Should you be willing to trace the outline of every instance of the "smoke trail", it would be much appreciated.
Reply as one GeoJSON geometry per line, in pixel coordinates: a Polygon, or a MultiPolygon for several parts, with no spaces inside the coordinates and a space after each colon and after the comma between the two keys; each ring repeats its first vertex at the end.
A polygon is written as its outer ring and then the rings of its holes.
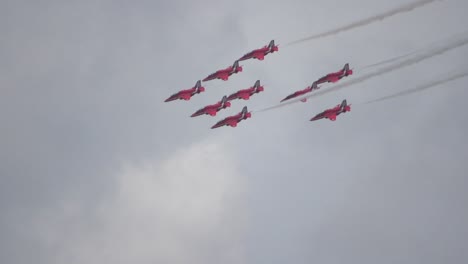
{"type": "MultiPolygon", "coordinates": [[[[403,55],[396,56],[392,58],[380,61],[381,62],[374,63],[369,65],[363,66],[359,68],[359,71],[366,69],[371,68],[382,65],[397,61],[401,59],[405,58],[423,51],[423,50],[427,50],[431,49],[435,47],[437,43],[441,42],[442,41],[437,41],[428,46],[424,48],[417,49],[403,55]]],[[[445,42],[448,40],[444,40],[445,42]]]]}
{"type": "Polygon", "coordinates": [[[404,91],[391,95],[372,100],[362,103],[363,104],[368,104],[381,101],[387,100],[393,98],[402,96],[418,92],[424,90],[452,81],[468,76],[468,72],[464,72],[466,73],[461,73],[453,76],[426,84],[413,89],[404,91]]]}
{"type": "Polygon", "coordinates": [[[397,56],[390,59],[387,59],[373,64],[367,65],[361,68],[361,70],[378,66],[390,63],[408,57],[417,53],[419,51],[415,51],[402,55],[397,56]]]}
{"type": "Polygon", "coordinates": [[[349,81],[324,90],[318,91],[312,94],[300,98],[294,99],[288,102],[270,107],[258,111],[256,112],[261,112],[285,106],[294,103],[298,102],[303,99],[322,95],[336,90],[345,87],[360,83],[372,78],[415,64],[438,55],[440,55],[446,52],[468,44],[468,37],[457,41],[448,45],[442,47],[436,48],[413,58],[402,60],[401,62],[390,65],[372,73],[353,79],[349,81]]]}
{"type": "Polygon", "coordinates": [[[468,38],[464,38],[466,39],[459,40],[451,44],[444,47],[437,48],[425,54],[422,54],[416,57],[401,61],[401,62],[390,65],[381,69],[380,70],[349,81],[347,83],[339,84],[334,87],[306,96],[306,98],[311,98],[309,97],[317,96],[334,91],[338,89],[362,82],[368,79],[388,73],[420,62],[438,55],[440,55],[451,50],[468,44],[468,38]]]}
{"type": "Polygon", "coordinates": [[[422,7],[422,6],[441,0],[422,0],[417,2],[405,5],[389,11],[378,15],[373,16],[363,20],[354,22],[354,23],[326,32],[308,37],[291,42],[285,45],[286,46],[295,44],[311,40],[325,37],[337,34],[341,32],[345,31],[370,24],[377,21],[393,16],[397,14],[411,11],[416,8],[422,7]]]}

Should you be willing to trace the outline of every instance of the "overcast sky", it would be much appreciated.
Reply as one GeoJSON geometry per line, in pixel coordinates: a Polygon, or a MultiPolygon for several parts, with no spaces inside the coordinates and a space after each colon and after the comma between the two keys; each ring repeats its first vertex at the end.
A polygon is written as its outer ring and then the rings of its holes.
{"type": "Polygon", "coordinates": [[[246,105],[252,110],[274,105],[290,93],[303,89],[327,73],[337,71],[347,62],[356,69],[351,79],[360,75],[359,67],[422,48],[466,31],[468,2],[464,0],[446,0],[334,36],[285,47],[281,45],[380,13],[412,1],[339,0],[139,1],[4,1],[0,2],[0,222],[0,262],[6,264],[159,263],[163,264],[342,263],[370,264],[381,263],[463,263],[468,261],[467,160],[468,117],[466,104],[468,79],[460,79],[419,93],[366,105],[360,103],[432,82],[468,68],[468,45],[406,68],[299,103],[265,112],[255,113],[236,128],[208,129],[219,120],[237,113],[246,105]],[[279,46],[279,52],[266,56],[264,61],[252,60],[241,62],[244,71],[231,77],[227,82],[216,80],[205,83],[206,91],[187,101],[162,102],[171,94],[186,89],[216,70],[227,67],[246,52],[267,44],[273,38],[279,46]],[[188,117],[196,110],[238,90],[251,87],[259,78],[266,90],[247,101],[233,101],[231,107],[215,116],[188,117]],[[352,111],[339,116],[335,122],[324,120],[309,122],[311,117],[340,103],[345,98],[352,106],[352,111]]]}

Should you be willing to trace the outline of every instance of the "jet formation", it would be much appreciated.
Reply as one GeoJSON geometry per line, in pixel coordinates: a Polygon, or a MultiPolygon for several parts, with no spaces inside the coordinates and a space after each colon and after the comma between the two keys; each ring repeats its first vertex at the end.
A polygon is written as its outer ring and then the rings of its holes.
{"type": "MultiPolygon", "coordinates": [[[[243,72],[243,67],[238,62],[253,59],[263,61],[267,55],[280,51],[278,45],[275,45],[275,41],[271,40],[269,44],[257,49],[251,51],[234,61],[234,63],[226,68],[218,70],[201,80],[198,80],[192,88],[180,91],[172,95],[164,101],[167,102],[178,100],[189,101],[194,95],[199,94],[205,91],[205,87],[202,86],[202,82],[217,80],[228,81],[231,76],[238,73],[243,72]]],[[[256,80],[254,84],[250,88],[241,89],[229,95],[224,95],[221,100],[213,104],[205,106],[194,112],[190,117],[196,117],[204,115],[214,117],[222,110],[232,106],[232,102],[236,100],[241,100],[248,101],[253,95],[266,91],[260,80],[256,80]]],[[[340,71],[330,73],[319,78],[303,90],[299,90],[285,97],[281,102],[293,99],[314,91],[320,89],[319,84],[332,83],[337,82],[343,78],[353,74],[353,71],[347,62],[340,71]]],[[[228,116],[214,124],[211,129],[219,128],[224,126],[235,127],[242,121],[252,117],[252,112],[249,112],[247,106],[244,106],[240,112],[232,116],[228,116]]],[[[350,107],[344,99],[342,104],[318,114],[310,120],[313,121],[325,118],[334,121],[339,114],[350,111],[350,107]]],[[[306,102],[306,97],[299,101],[306,102]]]]}

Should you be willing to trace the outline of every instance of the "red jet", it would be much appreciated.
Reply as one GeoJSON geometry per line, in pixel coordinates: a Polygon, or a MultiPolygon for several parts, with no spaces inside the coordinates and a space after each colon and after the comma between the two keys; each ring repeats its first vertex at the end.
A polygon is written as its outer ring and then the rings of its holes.
{"type": "Polygon", "coordinates": [[[231,76],[233,74],[240,72],[242,72],[243,69],[242,66],[239,66],[238,61],[235,61],[233,65],[221,70],[216,71],[216,72],[211,74],[201,81],[203,81],[203,82],[216,79],[220,79],[226,81],[228,80],[229,76],[231,76]]]}
{"type": "Polygon", "coordinates": [[[318,85],[319,84],[329,82],[334,83],[338,81],[344,77],[346,77],[353,74],[353,70],[349,69],[349,65],[350,64],[346,63],[342,70],[339,71],[334,73],[331,73],[323,77],[316,81],[318,85]]]}
{"type": "Polygon", "coordinates": [[[326,118],[332,121],[335,121],[337,116],[342,113],[349,112],[351,109],[351,105],[347,105],[347,104],[346,100],[343,100],[341,104],[342,105],[338,105],[331,109],[328,109],[309,120],[312,121],[313,121],[321,119],[326,118]]]}
{"type": "Polygon", "coordinates": [[[182,90],[174,94],[164,101],[167,102],[179,99],[182,100],[190,100],[190,99],[193,95],[198,94],[205,91],[205,88],[201,86],[201,82],[202,81],[198,80],[195,85],[195,86],[190,89],[184,90],[182,90]]]}
{"type": "Polygon", "coordinates": [[[251,117],[251,112],[248,112],[247,107],[248,106],[245,106],[240,113],[237,114],[232,116],[227,117],[224,119],[220,121],[210,128],[212,129],[224,126],[227,126],[236,127],[239,122],[241,122],[241,121],[251,117]]]}
{"type": "Polygon", "coordinates": [[[258,93],[264,91],[264,87],[260,85],[260,80],[257,80],[253,86],[247,89],[240,90],[230,95],[227,99],[229,101],[231,101],[235,99],[240,99],[249,100],[250,96],[251,96],[256,93],[258,93]]]}
{"type": "MultiPolygon", "coordinates": [[[[294,98],[301,96],[314,90],[320,89],[319,88],[315,82],[312,85],[302,90],[294,92],[293,94],[287,96],[287,97],[280,101],[281,102],[294,98]]],[[[302,99],[299,101],[305,102],[308,100],[305,98],[303,99],[302,99]]]]}
{"type": "Polygon", "coordinates": [[[246,54],[239,59],[239,61],[242,61],[247,60],[252,58],[257,59],[262,61],[267,54],[272,53],[278,51],[278,47],[277,45],[275,46],[274,40],[271,40],[268,46],[265,46],[259,49],[254,50],[246,54]]]}
{"type": "Polygon", "coordinates": [[[221,110],[231,106],[231,103],[227,101],[227,96],[223,96],[222,100],[216,103],[216,104],[205,106],[204,108],[200,109],[190,116],[193,117],[199,116],[204,114],[212,116],[216,116],[217,112],[221,110]]]}

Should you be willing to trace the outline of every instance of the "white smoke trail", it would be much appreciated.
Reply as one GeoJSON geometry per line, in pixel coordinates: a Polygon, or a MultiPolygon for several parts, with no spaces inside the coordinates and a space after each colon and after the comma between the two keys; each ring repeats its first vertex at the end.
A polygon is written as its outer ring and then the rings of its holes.
{"type": "Polygon", "coordinates": [[[285,45],[286,46],[295,44],[307,41],[325,37],[337,34],[341,32],[350,30],[359,27],[367,25],[401,13],[412,11],[412,10],[426,5],[438,1],[443,1],[441,0],[423,0],[405,5],[404,5],[384,13],[370,17],[366,19],[352,23],[348,25],[332,30],[326,32],[311,36],[291,42],[285,45]]]}
{"type": "Polygon", "coordinates": [[[329,88],[325,90],[318,91],[309,95],[300,98],[294,99],[288,102],[270,107],[256,111],[257,112],[261,112],[285,106],[294,103],[296,103],[303,99],[322,95],[339,89],[345,87],[360,83],[372,78],[412,65],[441,54],[468,44],[468,37],[463,38],[447,45],[437,48],[431,50],[418,56],[404,60],[400,62],[384,67],[379,70],[362,76],[351,80],[347,82],[339,84],[333,87],[329,88]]]}
{"type": "Polygon", "coordinates": [[[468,72],[464,72],[466,73],[460,73],[446,78],[422,85],[413,89],[404,91],[394,94],[383,97],[365,102],[361,104],[368,104],[372,103],[386,100],[402,96],[419,92],[439,85],[452,81],[468,76],[468,72]]]}
{"type": "MultiPolygon", "coordinates": [[[[411,56],[421,52],[425,50],[433,49],[437,44],[440,44],[440,42],[447,42],[447,39],[444,40],[435,42],[430,45],[423,48],[417,49],[402,55],[396,56],[395,57],[371,64],[364,66],[359,66],[357,71],[361,71],[367,69],[372,68],[386,64],[400,60],[411,56]]],[[[468,33],[468,32],[464,32],[467,33],[468,33]]]]}
{"type": "Polygon", "coordinates": [[[379,62],[364,66],[359,69],[362,70],[379,66],[393,62],[397,61],[404,58],[408,57],[417,53],[419,51],[415,51],[402,55],[397,56],[389,59],[383,60],[379,62]]]}

